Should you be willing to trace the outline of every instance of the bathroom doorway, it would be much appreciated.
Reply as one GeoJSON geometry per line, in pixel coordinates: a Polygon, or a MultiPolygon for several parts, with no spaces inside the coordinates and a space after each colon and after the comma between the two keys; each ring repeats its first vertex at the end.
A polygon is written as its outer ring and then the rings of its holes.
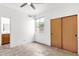
{"type": "Polygon", "coordinates": [[[10,18],[5,17],[1,17],[1,45],[9,45],[10,43],[10,18]]]}

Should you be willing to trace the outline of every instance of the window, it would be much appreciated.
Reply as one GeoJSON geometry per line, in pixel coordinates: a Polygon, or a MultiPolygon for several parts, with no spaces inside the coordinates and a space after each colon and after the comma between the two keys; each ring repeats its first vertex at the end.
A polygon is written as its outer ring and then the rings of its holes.
{"type": "Polygon", "coordinates": [[[36,31],[39,32],[43,32],[44,30],[44,18],[40,18],[35,21],[36,27],[36,31]]]}

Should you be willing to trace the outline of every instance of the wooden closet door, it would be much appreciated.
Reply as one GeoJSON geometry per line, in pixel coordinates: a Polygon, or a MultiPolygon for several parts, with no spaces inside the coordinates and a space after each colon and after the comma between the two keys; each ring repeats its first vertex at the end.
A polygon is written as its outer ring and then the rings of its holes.
{"type": "Polygon", "coordinates": [[[62,35],[63,43],[62,41],[63,49],[65,49],[73,52],[77,52],[77,16],[71,16],[69,17],[63,17],[62,20],[62,35]]]}
{"type": "Polygon", "coordinates": [[[61,19],[59,18],[57,19],[52,19],[51,22],[51,43],[52,47],[53,47],[61,48],[61,19]]]}

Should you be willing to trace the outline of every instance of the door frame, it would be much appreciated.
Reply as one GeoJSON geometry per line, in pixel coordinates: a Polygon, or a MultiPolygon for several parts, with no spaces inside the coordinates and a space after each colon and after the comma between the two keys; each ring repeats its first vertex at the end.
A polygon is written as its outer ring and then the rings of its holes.
{"type": "MultiPolygon", "coordinates": [[[[62,23],[62,18],[66,17],[77,16],[77,41],[76,39],[77,43],[77,55],[78,53],[78,15],[76,14],[74,15],[72,15],[60,17],[58,18],[61,18],[61,25],[62,23]]],[[[52,34],[51,36],[52,30],[52,20],[55,19],[59,19],[57,18],[52,18],[54,19],[50,19],[50,44],[52,48],[52,34]]],[[[61,35],[61,41],[62,39],[62,34],[61,35]]],[[[61,47],[63,46],[61,42],[61,47]]],[[[62,26],[60,27],[62,28],[62,26]]],[[[62,29],[61,30],[62,33],[62,29]]],[[[62,49],[63,48],[61,48],[61,49],[62,49]]]]}

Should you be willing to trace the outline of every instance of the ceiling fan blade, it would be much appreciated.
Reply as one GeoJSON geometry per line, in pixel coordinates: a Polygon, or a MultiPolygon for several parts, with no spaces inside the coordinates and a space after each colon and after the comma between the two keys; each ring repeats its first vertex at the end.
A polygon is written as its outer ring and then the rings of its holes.
{"type": "Polygon", "coordinates": [[[33,4],[32,2],[30,5],[33,9],[36,9],[34,5],[33,4]]]}
{"type": "Polygon", "coordinates": [[[23,7],[28,4],[26,3],[23,4],[19,7],[23,7]]]}

